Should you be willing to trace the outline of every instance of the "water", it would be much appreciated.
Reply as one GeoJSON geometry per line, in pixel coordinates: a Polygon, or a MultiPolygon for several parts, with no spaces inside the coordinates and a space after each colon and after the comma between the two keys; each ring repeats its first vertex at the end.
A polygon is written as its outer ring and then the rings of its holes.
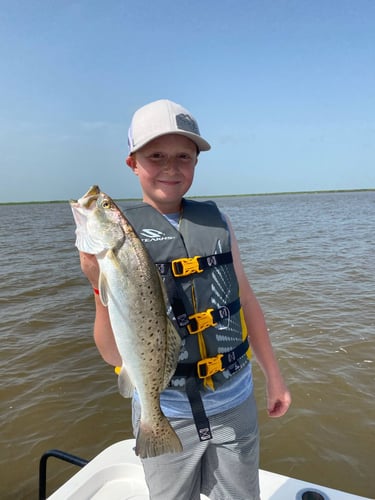
{"type": "MultiPolygon", "coordinates": [[[[375,226],[375,192],[354,192],[222,198],[216,202],[230,216],[238,238],[246,270],[265,312],[274,348],[293,396],[293,405],[283,419],[270,419],[266,414],[264,381],[258,366],[254,368],[261,433],[261,467],[269,470],[369,497],[375,497],[375,408],[374,404],[375,302],[374,258],[375,226]]],[[[98,355],[92,339],[94,304],[92,292],[80,270],[77,252],[74,247],[74,224],[68,204],[0,205],[1,312],[0,389],[1,412],[0,499],[25,499],[38,498],[38,461],[43,452],[55,447],[89,459],[110,444],[132,436],[130,422],[130,402],[118,396],[115,373],[98,355]]],[[[75,467],[50,459],[47,473],[49,494],[75,471],[75,467]]]]}

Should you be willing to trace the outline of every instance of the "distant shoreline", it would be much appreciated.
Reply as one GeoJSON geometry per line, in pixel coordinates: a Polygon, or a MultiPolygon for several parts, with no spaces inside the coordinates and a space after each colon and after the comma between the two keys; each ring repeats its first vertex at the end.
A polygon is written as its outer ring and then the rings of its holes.
{"type": "MultiPolygon", "coordinates": [[[[371,192],[375,191],[375,188],[370,188],[366,189],[349,189],[327,190],[302,191],[292,192],[282,192],[260,193],[234,194],[210,195],[188,196],[188,198],[195,199],[207,199],[243,197],[269,196],[282,195],[318,194],[340,193],[359,192],[371,192]]],[[[51,204],[68,203],[70,200],[51,200],[49,201],[28,201],[6,202],[0,202],[0,206],[3,205],[16,205],[39,204],[51,204]]],[[[140,201],[140,198],[118,198],[114,200],[119,202],[130,201],[140,201]]]]}

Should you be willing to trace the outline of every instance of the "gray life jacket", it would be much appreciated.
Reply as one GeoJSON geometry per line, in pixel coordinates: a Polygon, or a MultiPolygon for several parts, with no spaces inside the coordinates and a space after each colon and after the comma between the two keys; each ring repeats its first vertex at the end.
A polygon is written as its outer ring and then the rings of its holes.
{"type": "Polygon", "coordinates": [[[239,298],[239,287],[234,269],[231,251],[230,235],[226,222],[214,202],[200,202],[184,199],[178,232],[163,215],[146,203],[126,208],[124,214],[146,247],[159,270],[165,283],[170,304],[168,314],[174,323],[182,339],[179,361],[176,372],[171,381],[171,387],[178,390],[186,390],[186,380],[192,377],[201,382],[204,386],[213,389],[219,386],[244,367],[248,362],[250,355],[247,333],[239,298]]]}

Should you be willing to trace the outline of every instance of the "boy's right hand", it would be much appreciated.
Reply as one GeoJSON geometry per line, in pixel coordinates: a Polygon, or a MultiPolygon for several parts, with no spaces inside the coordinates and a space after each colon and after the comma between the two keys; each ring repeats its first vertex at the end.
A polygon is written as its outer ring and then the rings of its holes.
{"type": "Polygon", "coordinates": [[[91,284],[93,288],[98,288],[99,274],[99,266],[95,255],[90,254],[82,252],[79,252],[81,268],[83,273],[84,273],[91,284]]]}

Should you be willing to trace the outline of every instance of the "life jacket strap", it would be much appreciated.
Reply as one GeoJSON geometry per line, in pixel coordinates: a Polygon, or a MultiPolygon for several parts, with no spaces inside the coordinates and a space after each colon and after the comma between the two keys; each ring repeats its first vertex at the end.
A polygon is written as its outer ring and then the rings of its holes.
{"type": "Polygon", "coordinates": [[[202,311],[188,316],[188,322],[187,327],[189,334],[196,334],[210,327],[216,326],[221,320],[229,318],[231,315],[235,314],[240,310],[241,306],[240,299],[238,298],[229,304],[216,309],[210,308],[205,311],[202,311]]]}
{"type": "Polygon", "coordinates": [[[223,353],[213,357],[203,359],[197,362],[197,373],[199,378],[202,379],[209,377],[220,371],[224,371],[222,364],[223,353]]]}
{"type": "Polygon", "coordinates": [[[234,349],[225,353],[221,353],[216,356],[203,359],[195,363],[178,363],[174,376],[180,377],[204,379],[221,371],[227,370],[232,374],[238,371],[241,367],[239,360],[247,351],[249,348],[249,342],[247,338],[234,349]]]}
{"type": "Polygon", "coordinates": [[[197,374],[200,379],[203,379],[221,371],[228,370],[232,374],[238,371],[241,367],[238,361],[247,351],[249,347],[249,343],[247,337],[246,340],[240,344],[233,350],[226,353],[221,353],[214,357],[208,358],[201,360],[197,363],[197,374]]]}
{"type": "Polygon", "coordinates": [[[200,390],[202,386],[202,379],[211,376],[216,373],[225,369],[229,369],[230,373],[234,373],[240,369],[239,358],[245,354],[250,346],[247,339],[230,352],[221,354],[221,353],[214,357],[204,359],[195,364],[178,365],[175,375],[179,376],[183,375],[187,376],[186,385],[186,392],[192,411],[194,421],[200,441],[204,441],[212,439],[212,434],[209,421],[205,411],[200,390]]]}
{"type": "Polygon", "coordinates": [[[200,441],[204,441],[212,439],[212,435],[209,420],[206,414],[204,407],[200,390],[201,382],[194,377],[189,377],[186,382],[186,391],[191,408],[193,416],[194,421],[200,441]]]}
{"type": "Polygon", "coordinates": [[[191,258],[184,258],[176,259],[171,262],[171,266],[172,274],[176,277],[184,277],[194,273],[199,273],[203,272],[203,269],[200,269],[200,262],[201,256],[196,256],[191,258]]]}
{"type": "Polygon", "coordinates": [[[232,263],[233,259],[231,251],[220,254],[215,254],[207,256],[201,256],[187,257],[176,259],[170,262],[156,264],[161,275],[167,275],[170,270],[172,275],[177,278],[188,276],[195,273],[200,273],[209,268],[232,263]]]}
{"type": "Polygon", "coordinates": [[[187,327],[189,334],[196,334],[201,332],[210,327],[218,325],[214,321],[212,313],[215,311],[211,308],[204,311],[193,314],[189,316],[189,323],[187,327]]]}

